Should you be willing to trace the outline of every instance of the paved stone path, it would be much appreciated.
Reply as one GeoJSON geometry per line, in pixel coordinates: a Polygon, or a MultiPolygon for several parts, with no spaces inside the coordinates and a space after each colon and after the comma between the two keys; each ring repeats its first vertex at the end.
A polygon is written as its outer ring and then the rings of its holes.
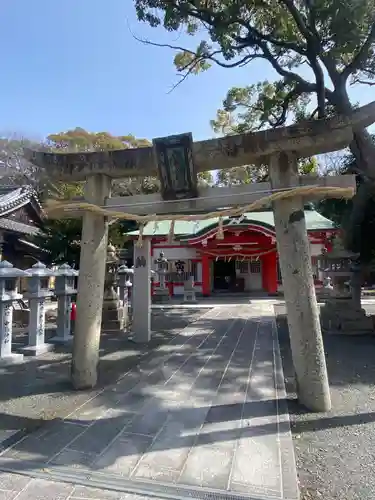
{"type": "Polygon", "coordinates": [[[114,387],[106,390],[62,421],[58,421],[32,434],[1,454],[0,461],[0,499],[59,500],[81,498],[132,498],[149,495],[159,498],[240,498],[298,499],[294,455],[285,400],[285,391],[272,304],[261,301],[235,308],[219,307],[212,309],[186,328],[169,343],[158,350],[153,357],[125,375],[114,387]]]}

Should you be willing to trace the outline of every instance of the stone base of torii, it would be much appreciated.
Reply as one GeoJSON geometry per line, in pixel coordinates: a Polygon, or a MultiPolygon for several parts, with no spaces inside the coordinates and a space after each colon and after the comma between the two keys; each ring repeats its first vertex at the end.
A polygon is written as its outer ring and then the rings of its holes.
{"type": "MultiPolygon", "coordinates": [[[[59,154],[36,152],[26,152],[27,157],[35,164],[46,168],[53,179],[85,181],[84,201],[96,207],[77,212],[83,217],[80,270],[78,289],[76,329],[72,365],[72,381],[76,389],[90,388],[96,385],[108,230],[108,213],[100,210],[109,206],[111,179],[137,175],[155,175],[158,171],[162,186],[161,201],[178,203],[180,212],[185,214],[198,205],[197,172],[268,161],[272,192],[288,190],[300,185],[297,166],[298,158],[340,149],[349,144],[353,136],[353,128],[366,127],[375,121],[375,102],[354,111],[351,116],[311,121],[277,129],[193,143],[190,148],[179,142],[179,136],[154,141],[154,148],[79,154],[59,154]],[[176,166],[176,157],[181,162],[176,166]]],[[[291,345],[300,402],[313,411],[328,411],[331,405],[325,358],[314,286],[304,212],[305,199],[298,195],[273,202],[276,235],[286,304],[291,345]]],[[[134,341],[149,342],[151,333],[151,288],[149,284],[151,265],[150,240],[145,237],[141,246],[135,246],[135,266],[133,290],[133,319],[134,341]]],[[[129,211],[133,214],[154,213],[145,199],[146,211],[142,211],[142,202],[129,211]]],[[[232,197],[232,206],[245,204],[244,196],[232,197]]],[[[50,215],[71,217],[73,212],[51,211],[50,215]]],[[[112,217],[118,217],[122,207],[112,205],[112,217]]],[[[251,200],[264,196],[264,191],[257,194],[252,186],[251,200]]],[[[220,199],[213,194],[211,198],[219,207],[220,199]]],[[[336,177],[336,186],[341,186],[343,177],[336,177]]],[[[126,198],[123,203],[128,205],[132,198],[126,198]]],[[[212,189],[217,195],[220,188],[212,189]]]]}

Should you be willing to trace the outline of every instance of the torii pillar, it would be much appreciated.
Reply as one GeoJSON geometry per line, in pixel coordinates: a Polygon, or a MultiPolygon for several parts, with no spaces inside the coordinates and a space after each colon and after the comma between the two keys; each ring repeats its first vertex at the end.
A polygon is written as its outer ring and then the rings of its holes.
{"type": "MultiPolygon", "coordinates": [[[[102,215],[86,211],[83,215],[81,246],[77,301],[77,314],[75,330],[71,373],[73,386],[77,389],[82,390],[94,387],[97,382],[97,371],[99,359],[99,348],[101,328],[104,287],[108,238],[108,219],[102,215]]],[[[100,173],[86,177],[84,195],[87,202],[100,206],[104,205],[106,198],[110,196],[111,178],[100,173]]]]}
{"type": "MultiPolygon", "coordinates": [[[[305,219],[303,197],[293,197],[275,202],[273,208],[278,251],[286,306],[290,341],[294,366],[296,374],[297,390],[299,401],[312,411],[328,411],[331,407],[330,393],[320,321],[315,291],[311,262],[310,248],[305,219]]],[[[298,180],[297,156],[292,153],[280,153],[273,155],[270,159],[269,170],[272,187],[276,189],[284,189],[296,184],[298,180]]]]}

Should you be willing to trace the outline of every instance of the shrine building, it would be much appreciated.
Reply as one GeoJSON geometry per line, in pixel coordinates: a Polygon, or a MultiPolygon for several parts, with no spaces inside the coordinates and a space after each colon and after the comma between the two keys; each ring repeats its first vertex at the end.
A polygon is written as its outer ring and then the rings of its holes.
{"type": "MultiPolygon", "coordinates": [[[[167,220],[156,223],[150,222],[144,227],[143,236],[151,239],[151,251],[153,270],[157,268],[155,261],[162,251],[168,262],[167,282],[171,295],[183,295],[183,282],[193,275],[197,292],[205,296],[223,292],[240,292],[276,294],[282,291],[282,283],[277,250],[273,211],[248,212],[240,218],[223,217],[223,238],[218,240],[219,217],[198,222],[188,221],[175,221],[173,243],[168,243],[171,222],[167,220]]],[[[320,285],[322,281],[322,273],[318,268],[317,257],[322,253],[323,247],[330,251],[330,239],[338,231],[333,222],[311,209],[304,209],[312,259],[312,265],[315,284],[320,285]]],[[[135,241],[138,236],[138,231],[127,233],[135,241]]]]}

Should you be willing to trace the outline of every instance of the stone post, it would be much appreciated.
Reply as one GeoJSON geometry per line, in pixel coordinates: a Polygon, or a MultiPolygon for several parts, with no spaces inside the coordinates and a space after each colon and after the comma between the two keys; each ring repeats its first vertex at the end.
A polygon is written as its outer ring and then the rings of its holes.
{"type": "MultiPolygon", "coordinates": [[[[72,384],[77,389],[88,389],[94,387],[97,382],[97,372],[99,357],[99,352],[106,260],[108,237],[108,220],[103,215],[85,211],[83,215],[83,220],[77,301],[77,310],[76,329],[74,334],[72,364],[72,384]]],[[[106,198],[110,195],[111,179],[103,174],[96,174],[86,178],[84,197],[87,202],[100,206],[104,205],[106,198]]]]}
{"type": "Polygon", "coordinates": [[[151,285],[150,281],[151,269],[151,241],[144,237],[142,247],[134,246],[134,280],[132,290],[132,301],[133,311],[132,326],[133,334],[132,341],[139,343],[148,343],[151,339],[151,285]]]}
{"type": "Polygon", "coordinates": [[[15,268],[8,262],[4,260],[0,262],[0,365],[5,364],[11,364],[19,362],[23,360],[23,354],[12,352],[12,337],[13,315],[13,302],[22,298],[22,295],[18,293],[17,285],[17,281],[19,278],[29,276],[27,272],[15,268]]]}
{"type": "Polygon", "coordinates": [[[157,265],[156,271],[158,278],[159,283],[159,287],[156,287],[154,291],[154,302],[158,303],[162,303],[169,302],[170,300],[169,290],[166,286],[166,275],[168,268],[168,262],[165,257],[163,252],[160,252],[159,258],[155,260],[156,267],[157,265]]]}
{"type": "Polygon", "coordinates": [[[126,265],[122,265],[118,268],[117,275],[118,273],[118,278],[119,298],[120,300],[123,305],[127,304],[128,300],[128,290],[127,283],[129,270],[126,265]]]}
{"type": "Polygon", "coordinates": [[[123,330],[125,321],[124,312],[125,308],[119,298],[117,291],[117,275],[118,259],[115,247],[109,244],[107,251],[106,271],[104,289],[103,305],[102,324],[102,329],[106,331],[113,330],[123,330]]]}
{"type": "MultiPolygon", "coordinates": [[[[304,203],[302,197],[294,197],[275,202],[273,207],[278,251],[286,304],[290,339],[293,359],[297,381],[297,390],[299,401],[312,411],[328,411],[331,407],[330,394],[325,357],[311,264],[310,247],[306,227],[304,211],[304,203]]],[[[298,177],[297,160],[294,156],[283,153],[279,153],[271,158],[269,169],[272,189],[280,189],[298,186],[298,177]]]]}
{"type": "Polygon", "coordinates": [[[129,325],[131,293],[130,291],[132,286],[132,283],[129,277],[133,276],[134,270],[129,268],[125,265],[123,265],[118,268],[118,271],[119,297],[124,310],[125,326],[129,325]]]}
{"type": "Polygon", "coordinates": [[[54,346],[45,342],[45,303],[47,298],[54,294],[49,289],[49,278],[53,275],[53,271],[49,269],[42,263],[38,262],[26,271],[30,276],[28,280],[28,288],[27,292],[24,296],[28,299],[30,312],[29,314],[28,337],[28,345],[20,350],[24,355],[39,355],[49,351],[53,350],[54,346]]]}
{"type": "Polygon", "coordinates": [[[353,303],[354,307],[358,310],[361,310],[361,303],[362,281],[362,268],[359,260],[354,259],[351,266],[351,270],[350,285],[353,303]]]}
{"type": "Polygon", "coordinates": [[[64,264],[59,267],[55,273],[56,277],[55,286],[55,294],[57,297],[58,304],[57,313],[57,328],[56,335],[49,341],[63,344],[67,343],[73,340],[73,336],[71,334],[71,311],[72,297],[76,292],[74,285],[75,278],[79,273],[67,264],[64,264]]]}

